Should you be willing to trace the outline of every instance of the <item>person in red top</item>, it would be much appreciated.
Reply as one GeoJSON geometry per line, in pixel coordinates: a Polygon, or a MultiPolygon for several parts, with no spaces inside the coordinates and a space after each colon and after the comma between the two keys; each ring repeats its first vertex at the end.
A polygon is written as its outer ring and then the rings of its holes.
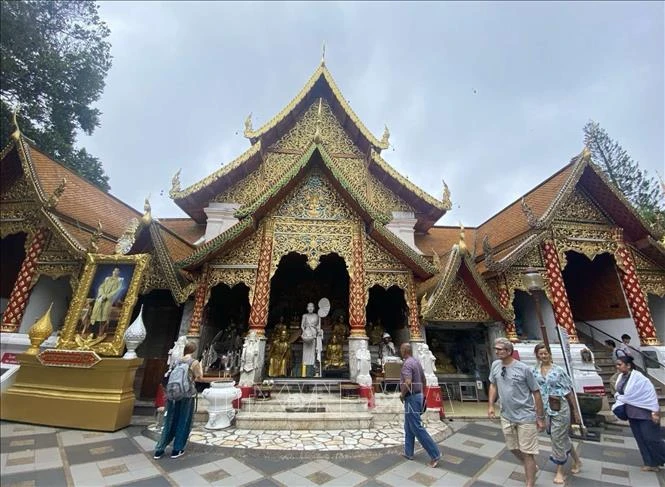
{"type": "Polygon", "coordinates": [[[436,468],[441,458],[441,453],[437,445],[423,425],[421,419],[421,414],[424,409],[424,400],[423,393],[425,382],[425,375],[421,363],[412,356],[412,349],[410,343],[403,343],[400,347],[400,353],[404,361],[401,371],[400,386],[400,398],[405,408],[404,426],[405,434],[405,444],[403,456],[409,460],[413,459],[415,443],[415,438],[417,438],[430,457],[429,467],[436,468]]]}

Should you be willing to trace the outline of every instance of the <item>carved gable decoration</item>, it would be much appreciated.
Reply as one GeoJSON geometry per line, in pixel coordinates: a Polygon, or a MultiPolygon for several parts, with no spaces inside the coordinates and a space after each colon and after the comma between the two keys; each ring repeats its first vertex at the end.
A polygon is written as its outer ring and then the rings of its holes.
{"type": "Polygon", "coordinates": [[[369,237],[365,237],[365,241],[364,254],[363,256],[366,270],[408,270],[399,260],[382,248],[379,244],[369,237]]]}
{"type": "Polygon", "coordinates": [[[435,309],[429,312],[428,320],[432,321],[481,322],[489,322],[494,321],[475,298],[459,276],[450,284],[445,299],[440,301],[441,304],[435,309]]]}
{"type": "Polygon", "coordinates": [[[530,250],[513,265],[515,267],[534,267],[539,268],[544,266],[544,264],[541,253],[539,245],[536,245],[530,250]]]}
{"type": "Polygon", "coordinates": [[[8,189],[7,191],[0,193],[0,201],[5,202],[20,202],[33,201],[36,199],[34,191],[31,184],[24,175],[15,181],[8,189]]]}
{"type": "Polygon", "coordinates": [[[284,201],[276,210],[275,215],[305,219],[336,220],[357,220],[357,218],[346,205],[342,199],[318,171],[312,171],[305,179],[284,201]]]}
{"type": "Polygon", "coordinates": [[[557,220],[574,222],[595,223],[614,225],[614,223],[601,210],[593,201],[578,188],[570,194],[570,197],[560,207],[555,218],[557,220]]]}
{"type": "Polygon", "coordinates": [[[300,154],[269,153],[265,154],[264,160],[259,167],[225,191],[214,198],[214,202],[231,203],[238,203],[243,206],[251,204],[261,195],[272,187],[300,158],[300,154]]]}
{"type": "Polygon", "coordinates": [[[657,272],[660,271],[664,271],[658,265],[650,261],[650,260],[634,249],[631,249],[636,268],[639,272],[640,270],[649,271],[653,271],[657,272]]]}
{"type": "Polygon", "coordinates": [[[261,237],[260,232],[254,232],[253,234],[246,238],[237,246],[228,251],[227,253],[214,260],[211,264],[225,265],[229,266],[246,265],[258,265],[261,237]]]}

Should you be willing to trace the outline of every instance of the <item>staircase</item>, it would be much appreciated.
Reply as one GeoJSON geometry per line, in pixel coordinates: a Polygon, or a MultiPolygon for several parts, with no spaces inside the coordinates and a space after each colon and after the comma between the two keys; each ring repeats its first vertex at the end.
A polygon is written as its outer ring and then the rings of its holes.
{"type": "MultiPolygon", "coordinates": [[[[614,385],[610,386],[610,380],[616,372],[616,365],[612,358],[612,351],[607,347],[593,340],[588,335],[578,330],[578,337],[592,352],[594,356],[596,368],[603,381],[609,405],[611,407],[615,401],[613,393],[615,390],[614,385]]],[[[662,384],[650,378],[655,388],[661,408],[661,412],[665,412],[665,395],[662,384]]]]}

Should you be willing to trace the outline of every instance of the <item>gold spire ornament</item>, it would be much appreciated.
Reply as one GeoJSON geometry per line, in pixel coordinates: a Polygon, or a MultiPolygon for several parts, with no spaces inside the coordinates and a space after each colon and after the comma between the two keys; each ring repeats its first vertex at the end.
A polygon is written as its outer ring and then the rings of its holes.
{"type": "Polygon", "coordinates": [[[442,179],[443,189],[442,198],[442,202],[447,210],[449,210],[452,208],[451,195],[449,188],[444,179],[442,179]]]}
{"type": "Polygon", "coordinates": [[[426,293],[421,297],[420,306],[420,314],[423,315],[428,307],[428,302],[427,295],[426,293]]]}
{"type": "Polygon", "coordinates": [[[29,330],[28,333],[31,345],[26,351],[25,353],[31,355],[36,355],[39,353],[40,345],[52,334],[53,330],[50,315],[53,303],[51,303],[48,309],[43,316],[36,321],[29,330]]]}
{"type": "Polygon", "coordinates": [[[325,41],[323,41],[322,48],[321,65],[321,66],[325,66],[325,57],[326,45],[325,41]]]}
{"type": "Polygon", "coordinates": [[[431,248],[432,252],[433,264],[440,272],[441,269],[441,263],[440,258],[438,254],[432,246],[431,248]]]}
{"type": "Polygon", "coordinates": [[[591,157],[591,152],[589,148],[585,145],[582,151],[581,156],[583,159],[587,159],[591,157]]]}

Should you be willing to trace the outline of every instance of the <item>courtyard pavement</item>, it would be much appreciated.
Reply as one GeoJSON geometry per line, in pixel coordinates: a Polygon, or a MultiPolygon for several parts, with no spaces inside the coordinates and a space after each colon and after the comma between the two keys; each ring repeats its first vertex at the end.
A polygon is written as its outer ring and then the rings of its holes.
{"type": "MultiPolygon", "coordinates": [[[[450,428],[445,434],[437,433],[444,456],[437,469],[426,466],[428,458],[422,450],[417,450],[415,461],[408,461],[399,456],[400,446],[322,452],[315,450],[304,451],[308,441],[316,441],[317,432],[298,432],[303,448],[260,449],[223,447],[190,442],[184,456],[173,460],[166,455],[158,461],[152,458],[155,433],[142,426],[131,426],[115,433],[79,431],[5,422],[1,422],[1,482],[2,487],[55,486],[90,486],[121,485],[137,487],[180,485],[190,487],[213,485],[242,486],[397,486],[467,486],[479,487],[524,485],[522,468],[505,447],[498,423],[489,421],[469,422],[444,422],[450,428]]],[[[629,429],[610,425],[602,433],[600,442],[574,442],[584,462],[581,473],[569,478],[566,485],[580,487],[610,487],[630,485],[641,487],[665,487],[664,474],[640,471],[641,458],[629,429]]],[[[554,466],[547,459],[549,444],[548,436],[542,435],[537,486],[553,486],[554,466]]]]}

